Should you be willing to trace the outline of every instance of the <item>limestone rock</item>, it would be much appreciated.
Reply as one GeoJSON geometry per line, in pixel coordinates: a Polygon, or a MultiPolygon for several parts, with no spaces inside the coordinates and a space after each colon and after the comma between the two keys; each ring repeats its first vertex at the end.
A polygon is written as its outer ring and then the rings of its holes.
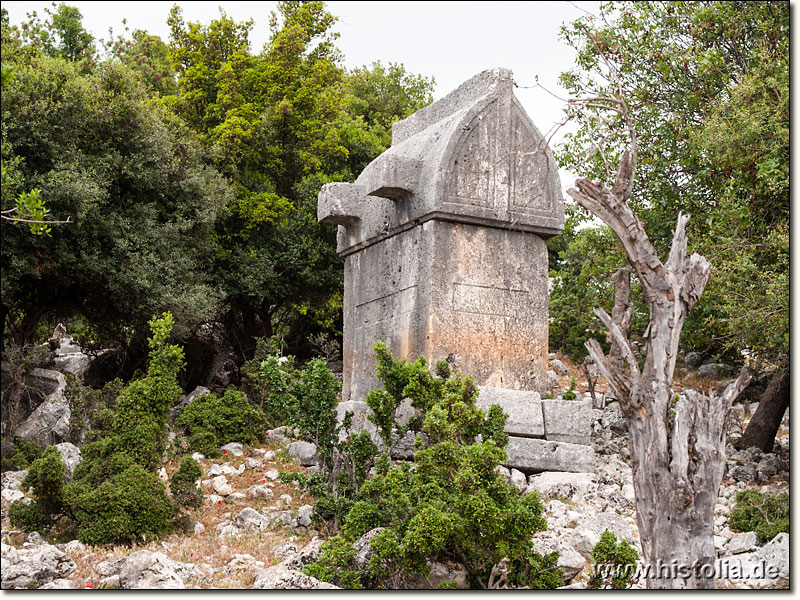
{"type": "Polygon", "coordinates": [[[246,491],[246,496],[253,498],[262,498],[269,499],[273,497],[273,491],[270,487],[265,484],[258,484],[249,487],[246,491]]]}
{"type": "Polygon", "coordinates": [[[15,471],[5,471],[0,479],[0,488],[4,490],[6,489],[13,490],[19,490],[23,480],[27,474],[27,469],[23,470],[15,471]]]}
{"type": "Polygon", "coordinates": [[[306,590],[329,589],[339,589],[338,587],[326,582],[322,582],[297,570],[291,570],[281,565],[277,565],[255,574],[255,578],[251,589],[282,589],[286,590],[297,589],[306,590]]]}
{"type": "Polygon", "coordinates": [[[287,450],[290,456],[296,459],[302,466],[311,466],[317,464],[318,454],[318,448],[312,443],[304,441],[298,441],[290,444],[287,450]]]}
{"type": "Polygon", "coordinates": [[[259,469],[263,467],[264,463],[264,458],[249,458],[245,461],[244,465],[246,469],[259,469]]]}
{"type": "Polygon", "coordinates": [[[686,354],[684,361],[685,365],[690,368],[696,368],[700,366],[702,362],[702,355],[697,352],[690,352],[686,354]]]}
{"type": "Polygon", "coordinates": [[[268,530],[271,524],[271,519],[249,507],[247,507],[240,512],[236,517],[235,524],[243,529],[268,530]]]}
{"type": "Polygon", "coordinates": [[[542,472],[531,476],[526,493],[538,491],[543,500],[558,498],[566,498],[572,500],[578,500],[590,493],[596,492],[598,488],[596,475],[592,473],[542,472]]]}
{"type": "Polygon", "coordinates": [[[509,416],[503,430],[510,435],[522,437],[544,437],[545,432],[540,394],[536,392],[486,387],[480,386],[479,391],[479,397],[475,404],[487,414],[492,405],[497,405],[509,416]]]}
{"type": "Polygon", "coordinates": [[[197,399],[210,394],[212,392],[207,388],[202,386],[198,386],[180,401],[178,405],[170,409],[170,417],[172,421],[176,420],[180,415],[183,410],[197,399]]]}
{"type": "Polygon", "coordinates": [[[430,571],[427,577],[420,575],[407,575],[403,581],[403,588],[412,590],[435,589],[441,584],[446,582],[455,581],[457,589],[469,589],[468,577],[468,573],[465,567],[461,563],[450,562],[446,563],[429,561],[428,564],[430,571]]]}
{"type": "Polygon", "coordinates": [[[227,478],[223,475],[219,475],[213,479],[212,485],[214,490],[219,494],[223,496],[227,496],[233,493],[233,489],[229,484],[227,478]]]}
{"type": "Polygon", "coordinates": [[[175,562],[162,553],[140,550],[128,555],[122,562],[119,570],[120,588],[125,589],[185,589],[184,583],[176,569],[175,562]]]}
{"type": "Polygon", "coordinates": [[[287,426],[283,426],[270,430],[267,432],[269,440],[270,440],[278,444],[285,445],[291,443],[292,439],[291,433],[291,429],[287,426]]]}
{"type": "Polygon", "coordinates": [[[386,529],[382,527],[378,527],[369,531],[360,537],[353,545],[356,552],[355,562],[359,567],[364,566],[368,562],[372,555],[371,544],[371,540],[386,529]]]}
{"type": "Polygon", "coordinates": [[[39,588],[57,579],[61,579],[66,577],[76,570],[76,564],[68,555],[52,545],[44,543],[20,549],[10,549],[3,554],[4,562],[7,561],[2,570],[2,589],[24,589],[39,588]]]}
{"type": "Polygon", "coordinates": [[[569,374],[569,370],[567,368],[563,363],[563,362],[558,359],[554,359],[550,361],[550,365],[553,371],[555,371],[559,376],[563,376],[569,374]]]}
{"type": "Polygon", "coordinates": [[[755,532],[736,533],[726,544],[726,550],[731,554],[739,554],[752,551],[756,549],[758,544],[758,539],[755,532]]]}
{"type": "Polygon", "coordinates": [[[525,475],[520,471],[516,469],[511,469],[510,474],[510,483],[522,494],[526,490],[527,486],[527,479],[525,475]]]}
{"type": "Polygon", "coordinates": [[[75,589],[75,585],[73,581],[66,579],[55,579],[41,586],[39,589],[66,590],[64,589],[75,589]]]}
{"type": "Polygon", "coordinates": [[[321,548],[325,541],[316,535],[307,545],[300,550],[293,553],[285,560],[280,564],[289,570],[302,570],[312,563],[316,562],[319,558],[321,552],[321,548]]]}
{"type": "Polygon", "coordinates": [[[271,480],[269,481],[274,481],[278,479],[280,474],[278,470],[276,469],[272,469],[268,471],[264,474],[265,478],[271,480]]]}
{"type": "Polygon", "coordinates": [[[71,479],[75,469],[82,459],[82,455],[80,449],[70,442],[63,442],[55,446],[61,455],[62,461],[65,465],[66,469],[65,477],[65,481],[69,482],[71,479]]]}
{"type": "Polygon", "coordinates": [[[34,369],[31,374],[49,390],[52,390],[30,416],[15,429],[13,436],[22,438],[36,443],[43,447],[60,443],[66,440],[70,431],[70,420],[71,412],[68,401],[64,395],[66,380],[63,374],[56,371],[40,369],[34,369]]]}
{"type": "Polygon", "coordinates": [[[756,587],[775,589],[788,589],[790,582],[790,559],[789,534],[785,533],[780,533],[768,543],[757,551],[756,555],[767,567],[767,577],[762,580],[756,580],[752,582],[756,587]],[[776,572],[776,576],[770,577],[770,568],[776,572]]]}
{"type": "Polygon", "coordinates": [[[244,455],[243,444],[236,442],[231,442],[221,447],[222,454],[228,453],[236,457],[240,457],[244,455]]]}

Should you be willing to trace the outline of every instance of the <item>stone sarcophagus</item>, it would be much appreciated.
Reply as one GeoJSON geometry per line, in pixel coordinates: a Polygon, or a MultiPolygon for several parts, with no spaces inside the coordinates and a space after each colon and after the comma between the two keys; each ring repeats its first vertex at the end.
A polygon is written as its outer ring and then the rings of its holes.
{"type": "Polygon", "coordinates": [[[543,239],[561,232],[565,220],[558,171],[545,141],[514,95],[511,71],[496,68],[477,75],[445,97],[394,125],[392,146],[366,167],[355,183],[328,183],[319,193],[318,216],[322,222],[339,224],[338,253],[345,257],[343,368],[343,401],[361,401],[378,383],[374,376],[376,361],[373,346],[380,339],[398,356],[414,359],[423,354],[432,361],[446,359],[459,370],[473,375],[478,385],[544,393],[547,388],[548,307],[547,302],[548,260],[543,239]]]}

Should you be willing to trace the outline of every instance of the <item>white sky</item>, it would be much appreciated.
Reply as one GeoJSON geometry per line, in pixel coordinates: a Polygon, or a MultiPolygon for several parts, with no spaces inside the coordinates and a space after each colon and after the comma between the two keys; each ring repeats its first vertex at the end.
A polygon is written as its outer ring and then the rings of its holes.
{"type": "MultiPolygon", "coordinates": [[[[435,100],[440,98],[467,79],[487,68],[504,67],[511,68],[519,86],[534,86],[537,74],[541,84],[563,98],[567,94],[558,84],[558,75],[572,66],[574,55],[572,49],[558,39],[559,26],[583,14],[581,9],[596,13],[600,2],[577,1],[521,2],[368,2],[330,1],[328,9],[340,19],[336,27],[340,35],[337,45],[343,51],[346,67],[364,66],[374,61],[403,63],[408,71],[436,78],[435,100]]],[[[143,29],[168,41],[167,15],[174,2],[146,1],[90,2],[66,1],[82,12],[86,29],[97,38],[108,38],[109,26],[118,34],[123,33],[123,17],[131,30],[143,29]]],[[[185,2],[180,2],[185,20],[207,24],[219,15],[219,6],[223,7],[227,15],[238,21],[253,18],[255,22],[251,35],[252,49],[259,52],[269,34],[269,15],[277,2],[185,2]]],[[[545,134],[562,118],[563,103],[541,89],[516,89],[516,94],[538,128],[545,134]]],[[[41,17],[51,2],[3,1],[2,6],[8,10],[11,24],[26,20],[26,13],[37,11],[41,17]]],[[[562,183],[571,184],[573,178],[562,172],[562,183]]]]}

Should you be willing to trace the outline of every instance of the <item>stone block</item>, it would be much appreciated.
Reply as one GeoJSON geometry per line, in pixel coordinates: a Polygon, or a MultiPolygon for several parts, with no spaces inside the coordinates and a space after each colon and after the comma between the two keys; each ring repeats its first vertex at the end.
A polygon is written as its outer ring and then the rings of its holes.
{"type": "Polygon", "coordinates": [[[590,445],[591,441],[592,409],[590,401],[544,400],[541,403],[544,425],[544,437],[549,441],[566,442],[574,444],[590,445]]]}
{"type": "Polygon", "coordinates": [[[504,431],[510,435],[521,437],[544,437],[545,432],[542,409],[542,403],[539,393],[530,391],[483,387],[479,387],[480,393],[476,405],[487,413],[491,405],[497,404],[508,416],[504,431]]]}
{"type": "Polygon", "coordinates": [[[508,456],[506,466],[528,472],[551,471],[561,471],[587,473],[595,471],[596,465],[594,452],[590,446],[530,438],[510,437],[506,450],[508,456]]]}

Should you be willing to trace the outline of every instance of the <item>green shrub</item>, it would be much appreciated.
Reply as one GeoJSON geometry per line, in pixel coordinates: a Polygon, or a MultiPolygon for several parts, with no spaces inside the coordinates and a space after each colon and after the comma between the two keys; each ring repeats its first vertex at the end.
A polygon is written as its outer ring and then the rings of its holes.
{"type": "Polygon", "coordinates": [[[176,377],[184,361],[181,348],[166,343],[172,327],[172,317],[166,314],[151,321],[150,358],[147,373],[143,379],[133,381],[123,389],[116,403],[117,409],[112,418],[107,412],[109,401],[99,416],[105,421],[103,427],[95,432],[99,436],[103,431],[108,433],[82,447],[82,460],[76,468],[71,483],[64,485],[65,468],[57,450],[51,447],[31,467],[24,483],[34,489],[35,500],[27,507],[16,502],[12,507],[12,519],[24,529],[49,530],[65,516],[73,523],[78,539],[88,544],[133,543],[166,532],[176,508],[155,473],[165,447],[167,411],[181,395],[176,377]]]}
{"type": "Polygon", "coordinates": [[[564,401],[575,401],[577,398],[577,393],[576,395],[575,390],[577,383],[576,377],[572,377],[570,382],[570,386],[567,391],[565,391],[562,397],[564,401]]]}
{"type": "Polygon", "coordinates": [[[173,474],[171,481],[170,490],[175,501],[180,505],[186,507],[198,507],[202,505],[203,497],[201,490],[197,487],[196,482],[203,474],[200,466],[195,460],[190,457],[183,457],[179,470],[173,474]]]}
{"type": "Polygon", "coordinates": [[[100,389],[93,389],[84,385],[80,378],[70,378],[64,393],[69,403],[71,412],[70,421],[70,441],[77,445],[81,445],[85,442],[90,442],[111,435],[114,425],[114,417],[117,400],[124,388],[122,380],[118,378],[107,383],[100,389]]]}
{"type": "Polygon", "coordinates": [[[737,493],[735,506],[729,515],[728,522],[730,528],[736,531],[754,531],[761,542],[768,542],[781,532],[789,533],[789,497],[787,493],[782,493],[775,495],[763,494],[756,490],[745,490],[737,493]]]}
{"type": "Polygon", "coordinates": [[[166,495],[164,485],[155,474],[147,471],[135,462],[130,462],[128,467],[96,487],[91,487],[82,481],[67,485],[66,496],[78,524],[77,536],[82,542],[95,545],[112,543],[119,544],[129,544],[153,538],[167,531],[176,508],[166,495]]]}
{"type": "Polygon", "coordinates": [[[213,394],[198,398],[183,410],[175,423],[186,430],[191,448],[208,456],[218,455],[220,446],[232,442],[255,443],[266,439],[266,420],[263,413],[249,403],[242,392],[229,390],[220,398],[213,394]]]}
{"type": "Polygon", "coordinates": [[[178,374],[184,364],[183,350],[179,346],[166,344],[175,322],[170,314],[165,314],[150,321],[152,336],[148,341],[150,349],[147,375],[127,385],[117,400],[117,408],[113,423],[114,433],[113,438],[114,450],[130,454],[136,462],[147,470],[154,470],[160,462],[166,446],[168,410],[182,398],[182,391],[178,383],[178,374]]]}
{"type": "Polygon", "coordinates": [[[592,555],[595,565],[595,572],[590,582],[590,587],[594,589],[624,589],[628,588],[635,573],[636,562],[638,558],[638,552],[623,539],[618,542],[616,537],[612,532],[604,531],[599,542],[593,548],[592,555]]]}
{"type": "Polygon", "coordinates": [[[296,411],[296,399],[292,389],[292,384],[298,374],[294,366],[294,360],[290,357],[280,357],[276,354],[269,351],[274,348],[275,344],[269,344],[263,340],[259,340],[255,358],[246,362],[242,369],[242,379],[243,387],[254,404],[264,412],[268,424],[272,427],[289,424],[296,411]]]}
{"type": "Polygon", "coordinates": [[[28,531],[37,531],[44,534],[48,533],[53,526],[65,513],[64,500],[64,477],[66,470],[59,452],[54,446],[50,446],[42,453],[41,457],[33,461],[22,483],[22,488],[32,491],[35,498],[28,506],[19,501],[12,502],[9,515],[12,525],[22,528],[28,531]]]}
{"type": "Polygon", "coordinates": [[[14,438],[12,443],[13,448],[10,452],[10,457],[2,459],[2,471],[11,470],[19,470],[28,468],[34,461],[43,455],[43,449],[37,443],[21,438],[14,438]]]}
{"type": "Polygon", "coordinates": [[[508,584],[516,587],[548,588],[560,585],[564,574],[555,567],[556,555],[544,557],[533,552],[529,540],[535,532],[546,528],[540,499],[536,493],[522,496],[495,470],[506,458],[507,435],[503,432],[506,416],[494,405],[486,416],[475,404],[479,390],[470,377],[453,376],[445,363],[436,366],[436,374],[431,374],[423,357],[412,363],[394,360],[384,344],[377,344],[379,365],[376,374],[385,387],[367,396],[383,440],[391,440],[398,427],[393,418],[394,409],[403,398],[409,398],[422,415],[409,428],[418,428],[429,440],[426,448],[418,444],[414,467],[407,463],[393,466],[385,453],[375,463],[375,474],[361,484],[337,536],[324,547],[320,560],[305,571],[316,577],[350,587],[397,587],[407,574],[427,575],[428,561],[454,559],[464,563],[474,586],[486,587],[492,568],[504,558],[509,565],[508,584]],[[357,568],[349,546],[365,533],[377,527],[386,528],[370,542],[375,554],[364,568],[357,568]]]}

